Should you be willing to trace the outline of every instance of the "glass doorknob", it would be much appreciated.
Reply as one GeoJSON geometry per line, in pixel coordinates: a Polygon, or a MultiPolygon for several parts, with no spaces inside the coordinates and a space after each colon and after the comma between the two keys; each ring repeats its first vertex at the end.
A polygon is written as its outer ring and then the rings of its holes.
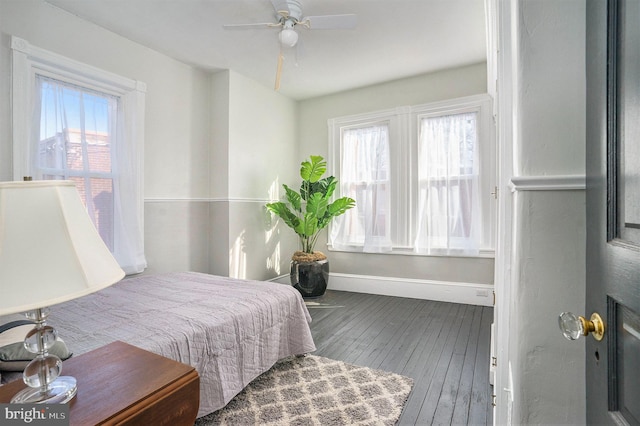
{"type": "Polygon", "coordinates": [[[584,316],[578,316],[570,312],[564,312],[559,315],[558,321],[559,327],[565,337],[570,340],[576,340],[582,335],[586,336],[590,334],[598,341],[602,340],[605,332],[605,325],[598,313],[593,313],[589,321],[584,316]]]}

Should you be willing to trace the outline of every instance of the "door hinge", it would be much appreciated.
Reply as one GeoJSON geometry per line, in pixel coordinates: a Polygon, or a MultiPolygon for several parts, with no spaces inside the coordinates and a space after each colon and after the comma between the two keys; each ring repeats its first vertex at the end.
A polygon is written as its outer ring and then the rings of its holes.
{"type": "Polygon", "coordinates": [[[493,367],[497,367],[497,357],[494,356],[490,358],[492,359],[491,366],[493,367]]]}
{"type": "Polygon", "coordinates": [[[491,397],[492,401],[491,404],[494,408],[497,405],[496,400],[497,395],[493,394],[492,393],[491,397]]]}
{"type": "Polygon", "coordinates": [[[493,199],[498,199],[498,194],[499,190],[497,186],[494,186],[494,190],[491,193],[491,195],[495,198],[493,199]]]}

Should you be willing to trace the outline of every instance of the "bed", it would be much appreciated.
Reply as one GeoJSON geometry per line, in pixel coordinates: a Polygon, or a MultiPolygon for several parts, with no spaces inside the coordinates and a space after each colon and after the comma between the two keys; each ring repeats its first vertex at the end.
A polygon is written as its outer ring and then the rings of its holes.
{"type": "MultiPolygon", "coordinates": [[[[116,340],[120,340],[161,355],[194,366],[200,376],[200,400],[199,417],[222,408],[252,380],[270,368],[278,360],[289,356],[305,354],[316,350],[309,327],[311,319],[299,291],[288,285],[258,281],[241,280],[193,272],[183,272],[157,275],[145,275],[126,279],[108,288],[84,297],[52,307],[48,322],[56,328],[70,350],[77,356],[116,340]]],[[[0,323],[24,317],[13,315],[0,318],[0,323]]]]}

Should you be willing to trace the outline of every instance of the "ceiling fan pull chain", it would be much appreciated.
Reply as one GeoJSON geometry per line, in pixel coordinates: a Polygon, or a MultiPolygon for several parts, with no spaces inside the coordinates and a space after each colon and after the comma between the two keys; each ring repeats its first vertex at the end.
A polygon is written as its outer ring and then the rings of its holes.
{"type": "Polygon", "coordinates": [[[280,87],[280,81],[284,56],[283,55],[282,51],[281,49],[278,57],[277,66],[276,78],[274,90],[278,91],[280,87]]]}

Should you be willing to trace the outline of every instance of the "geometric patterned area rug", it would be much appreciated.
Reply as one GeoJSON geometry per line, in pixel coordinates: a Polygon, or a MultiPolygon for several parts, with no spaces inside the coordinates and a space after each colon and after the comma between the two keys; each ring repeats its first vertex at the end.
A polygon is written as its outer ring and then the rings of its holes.
{"type": "Polygon", "coordinates": [[[399,418],[413,385],[413,379],[393,373],[353,365],[313,355],[302,357],[292,357],[279,361],[268,371],[257,378],[223,408],[197,420],[194,426],[225,425],[294,425],[298,426],[315,425],[394,425],[399,418]]]}

